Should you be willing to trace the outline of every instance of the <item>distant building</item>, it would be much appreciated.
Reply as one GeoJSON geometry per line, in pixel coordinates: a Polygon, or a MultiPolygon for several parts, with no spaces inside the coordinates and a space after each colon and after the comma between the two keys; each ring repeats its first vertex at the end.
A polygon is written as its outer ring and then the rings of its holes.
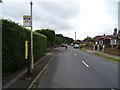
{"type": "Polygon", "coordinates": [[[95,41],[94,45],[95,44],[99,44],[99,39],[104,36],[99,35],[97,36],[96,36],[93,38],[95,41]]]}

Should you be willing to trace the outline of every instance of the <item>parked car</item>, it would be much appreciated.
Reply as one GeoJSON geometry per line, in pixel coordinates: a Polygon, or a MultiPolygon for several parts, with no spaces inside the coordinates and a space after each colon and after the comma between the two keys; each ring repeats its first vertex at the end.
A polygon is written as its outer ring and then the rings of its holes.
{"type": "Polygon", "coordinates": [[[80,48],[80,47],[77,43],[76,45],[75,43],[74,48],[80,48]]]}

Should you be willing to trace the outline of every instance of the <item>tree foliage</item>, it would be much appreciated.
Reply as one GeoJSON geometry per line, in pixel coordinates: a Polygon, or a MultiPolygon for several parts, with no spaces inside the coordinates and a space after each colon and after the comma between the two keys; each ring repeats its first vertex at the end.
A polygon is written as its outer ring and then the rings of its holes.
{"type": "Polygon", "coordinates": [[[40,29],[42,30],[38,30],[34,31],[37,32],[46,36],[47,38],[47,47],[51,47],[55,45],[55,31],[48,29],[40,29]]]}

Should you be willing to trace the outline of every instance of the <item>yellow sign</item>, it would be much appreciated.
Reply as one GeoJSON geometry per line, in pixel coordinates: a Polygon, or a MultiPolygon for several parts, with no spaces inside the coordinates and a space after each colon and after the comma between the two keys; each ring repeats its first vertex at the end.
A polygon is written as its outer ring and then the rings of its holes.
{"type": "Polygon", "coordinates": [[[25,41],[25,59],[28,59],[28,41],[25,41]]]}
{"type": "Polygon", "coordinates": [[[23,18],[30,18],[30,16],[23,16],[23,18]]]}

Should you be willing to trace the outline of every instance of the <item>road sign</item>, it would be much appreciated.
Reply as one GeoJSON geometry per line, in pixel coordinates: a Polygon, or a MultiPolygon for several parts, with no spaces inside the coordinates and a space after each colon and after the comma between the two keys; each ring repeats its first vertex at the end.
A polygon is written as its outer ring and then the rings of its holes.
{"type": "Polygon", "coordinates": [[[30,27],[32,25],[30,24],[31,20],[30,22],[31,16],[29,15],[24,15],[23,18],[23,26],[26,27],[30,27]]]}

